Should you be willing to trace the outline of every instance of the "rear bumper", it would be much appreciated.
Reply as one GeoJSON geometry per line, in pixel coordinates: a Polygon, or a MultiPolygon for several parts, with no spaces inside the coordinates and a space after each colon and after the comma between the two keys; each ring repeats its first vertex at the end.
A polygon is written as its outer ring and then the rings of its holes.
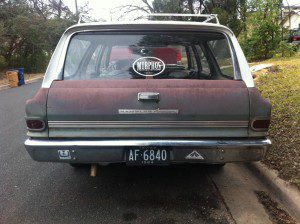
{"type": "Polygon", "coordinates": [[[156,146],[167,147],[171,149],[170,155],[171,159],[171,163],[216,163],[237,162],[258,161],[262,159],[267,149],[271,144],[270,139],[198,139],[194,140],[178,139],[166,139],[162,140],[158,139],[154,140],[148,139],[128,140],[49,140],[27,139],[25,142],[26,149],[32,158],[37,161],[50,162],[83,163],[114,163],[125,162],[125,149],[130,148],[144,146],[156,146]],[[194,151],[196,151],[204,158],[200,159],[191,159],[185,158],[194,151]],[[66,150],[66,156],[62,158],[59,154],[60,150],[66,150]]]}

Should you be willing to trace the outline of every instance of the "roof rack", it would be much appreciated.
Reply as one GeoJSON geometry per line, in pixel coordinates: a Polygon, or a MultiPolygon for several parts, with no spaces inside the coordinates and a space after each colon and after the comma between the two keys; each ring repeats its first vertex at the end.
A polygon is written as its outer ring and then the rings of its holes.
{"type": "Polygon", "coordinates": [[[204,18],[205,20],[200,22],[206,23],[215,21],[216,24],[219,24],[219,20],[217,16],[219,15],[215,14],[185,14],[161,13],[152,13],[147,16],[149,17],[191,17],[189,18],[193,17],[204,18]]]}
{"type": "MultiPolygon", "coordinates": [[[[147,15],[148,18],[153,17],[187,17],[189,18],[194,17],[201,18],[205,19],[202,21],[198,21],[201,23],[213,23],[220,24],[219,22],[218,15],[216,14],[185,14],[167,13],[151,13],[147,15]]],[[[94,22],[90,17],[88,14],[80,13],[79,16],[77,24],[86,23],[82,20],[88,20],[88,22],[94,22]]],[[[101,22],[106,22],[106,20],[100,19],[101,22]]]]}

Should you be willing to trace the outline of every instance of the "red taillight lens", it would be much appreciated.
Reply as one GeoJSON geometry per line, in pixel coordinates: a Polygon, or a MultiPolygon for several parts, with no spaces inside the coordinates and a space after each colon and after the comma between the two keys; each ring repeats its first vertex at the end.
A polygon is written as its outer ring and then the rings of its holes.
{"type": "Polygon", "coordinates": [[[300,40],[300,37],[296,36],[295,35],[292,39],[293,41],[297,41],[300,40]]]}
{"type": "Polygon", "coordinates": [[[177,61],[180,61],[181,63],[181,53],[179,52],[177,52],[177,61]]]}
{"type": "Polygon", "coordinates": [[[258,119],[253,121],[251,126],[253,130],[259,131],[263,131],[268,130],[270,124],[270,120],[264,119],[258,119]]]}
{"type": "Polygon", "coordinates": [[[43,120],[32,119],[28,119],[26,120],[27,128],[30,130],[37,131],[41,131],[45,128],[45,124],[43,120]]]}

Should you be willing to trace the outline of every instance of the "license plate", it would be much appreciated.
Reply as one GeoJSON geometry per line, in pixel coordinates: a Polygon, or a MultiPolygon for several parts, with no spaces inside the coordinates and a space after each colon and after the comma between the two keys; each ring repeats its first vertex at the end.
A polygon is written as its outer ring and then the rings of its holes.
{"type": "Polygon", "coordinates": [[[130,148],[126,150],[126,163],[129,165],[168,165],[170,162],[170,150],[169,148],[151,147],[153,146],[149,147],[130,148]]]}

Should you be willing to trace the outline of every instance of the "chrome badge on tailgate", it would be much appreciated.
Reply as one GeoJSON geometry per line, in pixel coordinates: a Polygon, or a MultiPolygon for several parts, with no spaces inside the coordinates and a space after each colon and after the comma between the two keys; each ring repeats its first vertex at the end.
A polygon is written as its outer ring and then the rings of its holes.
{"type": "Polygon", "coordinates": [[[179,112],[179,110],[177,109],[160,109],[150,110],[134,109],[119,109],[119,114],[178,114],[179,112]]]}

